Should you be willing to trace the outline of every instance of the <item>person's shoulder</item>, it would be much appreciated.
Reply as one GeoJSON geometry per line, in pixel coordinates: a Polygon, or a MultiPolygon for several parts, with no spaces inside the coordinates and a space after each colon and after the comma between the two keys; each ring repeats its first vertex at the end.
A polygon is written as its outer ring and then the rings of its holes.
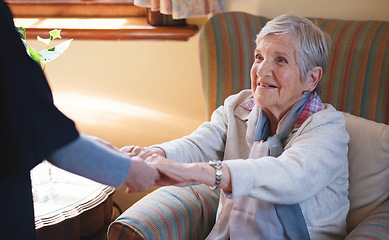
{"type": "Polygon", "coordinates": [[[224,103],[225,111],[226,111],[243,120],[247,120],[247,118],[255,104],[253,96],[251,90],[243,90],[238,93],[232,95],[227,98],[226,99],[224,103]]]}
{"type": "Polygon", "coordinates": [[[344,120],[344,116],[342,112],[334,108],[331,104],[325,103],[324,102],[324,107],[321,111],[317,112],[319,114],[316,116],[314,116],[315,114],[312,115],[315,117],[318,117],[327,119],[332,120],[344,120]]]}
{"type": "Polygon", "coordinates": [[[226,98],[224,104],[226,106],[238,106],[244,103],[245,102],[250,101],[254,104],[253,99],[252,92],[250,89],[246,89],[234,94],[233,94],[226,98]],[[253,100],[250,100],[251,99],[253,100]]]}
{"type": "Polygon", "coordinates": [[[337,110],[330,104],[325,103],[323,109],[317,112],[307,119],[308,120],[306,124],[313,125],[337,125],[338,127],[345,128],[345,120],[344,116],[342,112],[337,110]]]}
{"type": "Polygon", "coordinates": [[[329,104],[324,104],[324,108],[321,110],[311,115],[300,127],[296,132],[296,136],[302,135],[308,133],[312,136],[320,137],[322,139],[329,138],[340,143],[347,143],[349,140],[349,136],[346,130],[346,125],[345,118],[343,113],[337,110],[329,104]]]}

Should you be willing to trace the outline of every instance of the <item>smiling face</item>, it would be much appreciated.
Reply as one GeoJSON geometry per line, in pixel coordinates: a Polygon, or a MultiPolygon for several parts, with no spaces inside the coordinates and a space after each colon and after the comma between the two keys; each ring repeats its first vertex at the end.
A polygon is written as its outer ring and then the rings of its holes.
{"type": "Polygon", "coordinates": [[[255,60],[251,69],[251,86],[255,101],[269,116],[269,112],[279,121],[285,113],[293,107],[300,99],[304,90],[311,90],[306,81],[302,81],[300,68],[297,62],[296,55],[296,41],[293,35],[287,34],[280,35],[270,34],[260,39],[257,43],[257,47],[255,51],[255,60]]]}

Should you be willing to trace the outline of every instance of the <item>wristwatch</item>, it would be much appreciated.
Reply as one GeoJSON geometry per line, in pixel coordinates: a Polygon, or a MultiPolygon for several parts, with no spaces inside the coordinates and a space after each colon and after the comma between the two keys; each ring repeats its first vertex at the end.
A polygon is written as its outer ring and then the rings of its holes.
{"type": "Polygon", "coordinates": [[[216,172],[215,173],[215,185],[209,187],[213,190],[220,187],[220,185],[222,177],[222,162],[219,160],[213,160],[208,163],[213,167],[214,167],[216,172]]]}

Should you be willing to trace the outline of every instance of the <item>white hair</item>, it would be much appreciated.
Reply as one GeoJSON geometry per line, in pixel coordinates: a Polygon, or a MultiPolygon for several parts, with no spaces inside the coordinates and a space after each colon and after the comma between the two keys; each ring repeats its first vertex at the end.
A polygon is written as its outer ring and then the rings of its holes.
{"type": "MultiPolygon", "coordinates": [[[[313,68],[317,66],[321,67],[324,73],[327,67],[328,55],[330,44],[330,37],[308,19],[292,14],[286,14],[275,18],[267,23],[258,34],[256,40],[256,45],[265,36],[271,34],[275,34],[279,35],[284,34],[291,34],[295,36],[297,45],[296,48],[297,49],[296,54],[297,62],[300,67],[302,80],[304,81],[306,74],[313,68]]],[[[320,90],[319,84],[314,91],[319,92],[320,90]]]]}

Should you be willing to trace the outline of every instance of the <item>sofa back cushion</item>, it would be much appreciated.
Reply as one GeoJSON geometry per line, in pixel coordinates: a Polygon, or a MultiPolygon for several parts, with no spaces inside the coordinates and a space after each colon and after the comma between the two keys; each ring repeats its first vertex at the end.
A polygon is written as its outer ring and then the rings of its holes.
{"type": "Polygon", "coordinates": [[[241,12],[230,12],[215,15],[208,21],[205,24],[201,30],[199,42],[199,55],[201,72],[206,106],[207,116],[211,116],[212,112],[219,106],[223,104],[225,98],[242,90],[250,88],[250,70],[254,60],[255,40],[256,36],[269,19],[264,17],[256,16],[241,12]]]}
{"type": "Polygon", "coordinates": [[[347,219],[347,225],[348,231],[352,230],[376,208],[389,198],[389,125],[378,123],[345,113],[346,129],[350,136],[348,157],[349,159],[349,179],[350,185],[349,189],[350,209],[347,219]]]}
{"type": "MultiPolygon", "coordinates": [[[[378,122],[389,124],[389,22],[377,21],[352,21],[329,19],[310,19],[331,36],[332,45],[329,55],[328,67],[320,83],[323,90],[321,96],[323,101],[331,104],[338,110],[343,111],[378,122]]],[[[255,40],[256,36],[269,19],[264,17],[238,12],[228,12],[213,16],[203,27],[200,33],[199,48],[200,66],[206,104],[207,116],[211,115],[214,110],[223,103],[225,98],[244,89],[250,88],[250,69],[254,59],[255,40]]]]}
{"type": "Polygon", "coordinates": [[[330,34],[332,43],[327,69],[321,81],[323,88],[322,98],[323,102],[331,103],[338,110],[378,122],[389,124],[389,22],[379,21],[353,21],[322,19],[314,19],[319,27],[324,31],[330,34]]]}

